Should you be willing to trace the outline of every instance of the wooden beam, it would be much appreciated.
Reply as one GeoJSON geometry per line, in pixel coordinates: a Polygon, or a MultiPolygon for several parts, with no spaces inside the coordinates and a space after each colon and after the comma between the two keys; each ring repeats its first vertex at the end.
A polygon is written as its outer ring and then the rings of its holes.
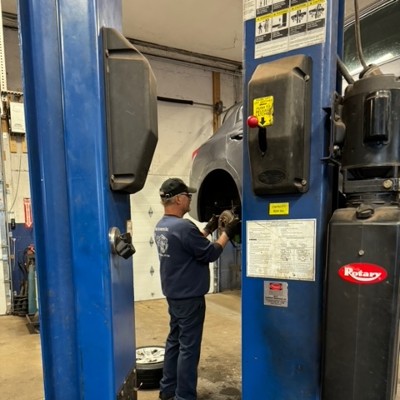
{"type": "MultiPolygon", "coordinates": [[[[218,72],[212,72],[213,97],[213,104],[215,105],[221,101],[220,98],[220,73],[218,72]]],[[[214,107],[213,114],[213,132],[215,133],[219,127],[220,117],[217,107],[214,107]]]]}

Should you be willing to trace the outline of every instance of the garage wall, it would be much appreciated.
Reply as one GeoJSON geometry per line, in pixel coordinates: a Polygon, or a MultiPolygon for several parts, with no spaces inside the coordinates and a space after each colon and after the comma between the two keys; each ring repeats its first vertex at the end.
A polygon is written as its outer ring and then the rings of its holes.
{"type": "MultiPolygon", "coordinates": [[[[176,176],[188,181],[188,177],[192,152],[212,134],[212,69],[205,69],[171,61],[162,61],[149,58],[156,77],[159,96],[180,99],[191,100],[195,103],[203,103],[207,105],[188,105],[158,101],[159,141],[146,184],[142,191],[132,196],[131,200],[133,237],[136,253],[133,257],[135,300],[158,298],[162,296],[159,278],[157,252],[153,241],[153,230],[163,211],[159,201],[158,190],[162,182],[169,177],[176,176]]],[[[24,198],[30,198],[28,158],[25,136],[14,136],[3,130],[2,134],[8,222],[14,219],[16,223],[15,230],[8,226],[9,271],[0,268],[0,314],[5,314],[9,286],[5,282],[10,274],[13,278],[14,291],[18,292],[22,277],[17,269],[25,248],[33,241],[33,231],[25,226],[24,198]]],[[[18,30],[5,28],[4,33],[6,66],[8,90],[22,92],[22,86],[18,34],[18,30]]],[[[236,101],[241,100],[241,77],[228,73],[221,73],[221,96],[224,106],[229,107],[236,101]]]]}
{"type": "MultiPolygon", "coordinates": [[[[4,181],[5,197],[3,202],[3,193],[1,193],[1,208],[5,209],[4,218],[0,220],[2,225],[0,229],[5,235],[1,237],[2,249],[2,265],[0,269],[0,314],[4,314],[10,311],[11,305],[11,291],[19,293],[20,287],[20,276],[21,272],[17,263],[22,260],[24,247],[33,242],[32,229],[24,229],[24,198],[30,198],[26,140],[24,135],[10,135],[6,124],[2,124],[1,140],[2,150],[0,159],[3,165],[3,170],[1,176],[4,181]],[[13,219],[17,222],[16,229],[11,229],[9,223],[13,219]],[[21,225],[23,229],[20,232],[21,225]]],[[[18,30],[7,28],[3,30],[7,86],[8,90],[22,93],[22,85],[18,36],[18,30]]],[[[20,95],[11,96],[12,100],[17,102],[21,100],[20,95]]]]}

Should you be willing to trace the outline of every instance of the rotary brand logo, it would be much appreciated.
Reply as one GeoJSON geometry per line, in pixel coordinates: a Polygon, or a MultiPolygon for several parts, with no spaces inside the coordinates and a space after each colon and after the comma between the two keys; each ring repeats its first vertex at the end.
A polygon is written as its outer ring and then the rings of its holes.
{"type": "Polygon", "coordinates": [[[381,282],[387,278],[387,273],[386,269],[380,266],[375,264],[363,263],[352,263],[341,267],[338,272],[339,276],[343,279],[351,283],[360,284],[373,284],[381,282]]]}

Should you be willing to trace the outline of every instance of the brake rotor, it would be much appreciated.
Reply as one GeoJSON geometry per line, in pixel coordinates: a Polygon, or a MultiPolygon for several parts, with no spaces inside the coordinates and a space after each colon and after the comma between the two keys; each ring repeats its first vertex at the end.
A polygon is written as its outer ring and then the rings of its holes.
{"type": "Polygon", "coordinates": [[[224,210],[220,215],[218,219],[218,236],[220,236],[224,230],[226,225],[227,224],[231,222],[235,217],[235,215],[233,211],[229,210],[224,210]]]}

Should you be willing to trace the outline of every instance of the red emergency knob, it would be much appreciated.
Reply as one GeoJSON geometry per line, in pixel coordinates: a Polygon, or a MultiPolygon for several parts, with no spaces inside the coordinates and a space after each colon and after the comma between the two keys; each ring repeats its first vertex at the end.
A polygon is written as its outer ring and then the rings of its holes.
{"type": "Polygon", "coordinates": [[[247,125],[251,128],[256,128],[258,125],[258,118],[255,116],[252,115],[247,118],[247,125]]]}

